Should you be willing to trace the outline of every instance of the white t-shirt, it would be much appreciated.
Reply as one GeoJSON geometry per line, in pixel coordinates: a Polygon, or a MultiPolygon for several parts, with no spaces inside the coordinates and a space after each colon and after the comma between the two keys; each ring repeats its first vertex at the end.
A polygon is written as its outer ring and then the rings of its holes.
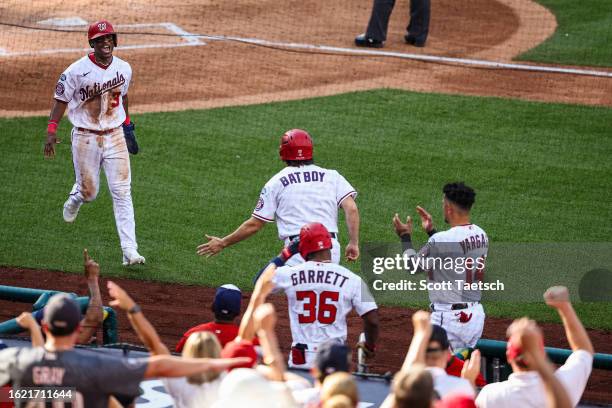
{"type": "Polygon", "coordinates": [[[118,57],[114,56],[110,65],[106,67],[98,65],[91,54],[81,58],[68,67],[61,75],[55,88],[54,99],[68,103],[68,117],[73,126],[95,130],[106,130],[116,128],[125,121],[126,115],[123,106],[123,96],[127,95],[132,75],[132,70],[129,64],[118,57]]]}
{"type": "Polygon", "coordinates": [[[474,389],[469,381],[465,379],[447,374],[444,369],[437,367],[428,367],[426,368],[432,376],[434,383],[434,389],[441,399],[452,394],[462,394],[474,397],[476,394],[474,389]]]}
{"type": "Polygon", "coordinates": [[[280,240],[299,234],[301,229],[305,224],[313,222],[320,222],[327,228],[330,233],[337,233],[338,208],[344,199],[349,196],[356,197],[357,193],[344,177],[335,170],[325,169],[313,164],[299,167],[293,167],[287,166],[270,179],[263,188],[252,216],[266,222],[272,222],[276,220],[280,240]]]}
{"type": "MultiPolygon", "coordinates": [[[[490,407],[501,408],[533,407],[537,408],[546,406],[546,400],[544,388],[540,377],[536,371],[515,372],[509,376],[507,381],[488,384],[480,392],[476,400],[476,405],[480,408],[490,407]]],[[[593,355],[583,350],[577,350],[570,355],[565,363],[555,373],[556,378],[561,382],[568,394],[573,407],[578,404],[585,388],[592,369],[593,355]]]]}
{"type": "Polygon", "coordinates": [[[346,342],[347,332],[346,317],[353,308],[361,316],[377,308],[377,305],[360,277],[349,270],[337,264],[309,261],[293,267],[282,267],[276,270],[273,282],[276,288],[284,291],[288,300],[288,307],[293,343],[319,344],[331,339],[335,339],[342,343],[346,342]]]}
{"type": "Polygon", "coordinates": [[[211,407],[217,401],[219,388],[221,382],[225,375],[223,372],[217,379],[211,382],[206,382],[200,385],[190,384],[186,377],[166,378],[161,379],[167,392],[171,395],[175,403],[175,408],[191,408],[200,407],[204,408],[211,407]]]}

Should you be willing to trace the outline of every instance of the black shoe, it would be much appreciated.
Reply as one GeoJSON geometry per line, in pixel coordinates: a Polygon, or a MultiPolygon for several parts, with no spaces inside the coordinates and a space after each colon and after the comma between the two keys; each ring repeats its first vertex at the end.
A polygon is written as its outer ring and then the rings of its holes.
{"type": "Polygon", "coordinates": [[[356,46],[373,48],[381,48],[384,46],[384,42],[382,41],[375,40],[366,36],[366,34],[362,34],[355,37],[355,44],[356,46]]]}
{"type": "Polygon", "coordinates": [[[405,42],[416,47],[424,47],[425,45],[425,41],[419,41],[415,38],[411,36],[408,34],[407,33],[404,37],[405,42]]]}

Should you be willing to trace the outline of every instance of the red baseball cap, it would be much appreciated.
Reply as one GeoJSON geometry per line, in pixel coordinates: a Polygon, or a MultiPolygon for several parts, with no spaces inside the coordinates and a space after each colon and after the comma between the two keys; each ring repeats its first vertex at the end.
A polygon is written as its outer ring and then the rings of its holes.
{"type": "Polygon", "coordinates": [[[226,344],[221,353],[221,358],[227,358],[246,357],[250,359],[250,361],[246,363],[239,365],[233,366],[230,370],[237,368],[252,368],[256,365],[257,361],[257,353],[253,344],[251,341],[243,340],[238,341],[232,341],[226,344]]]}
{"type": "Polygon", "coordinates": [[[451,394],[438,402],[435,406],[435,408],[476,408],[475,399],[471,396],[463,394],[451,394]]]}
{"type": "Polygon", "coordinates": [[[114,45],[117,46],[117,36],[115,31],[112,25],[109,21],[105,20],[101,20],[93,23],[89,26],[88,33],[88,39],[90,43],[95,39],[104,36],[109,35],[113,36],[114,45]]]}

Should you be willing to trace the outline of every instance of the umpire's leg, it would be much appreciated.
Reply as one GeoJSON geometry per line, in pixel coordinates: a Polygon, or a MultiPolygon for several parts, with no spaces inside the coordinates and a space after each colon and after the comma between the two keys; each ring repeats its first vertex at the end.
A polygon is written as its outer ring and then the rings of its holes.
{"type": "Polygon", "coordinates": [[[374,0],[372,12],[368,25],[366,33],[366,37],[379,41],[386,41],[387,32],[389,20],[396,0],[374,0]]]}
{"type": "Polygon", "coordinates": [[[406,41],[411,44],[418,46],[424,46],[428,36],[430,16],[430,0],[411,0],[410,5],[410,21],[407,28],[407,32],[406,41]]]}

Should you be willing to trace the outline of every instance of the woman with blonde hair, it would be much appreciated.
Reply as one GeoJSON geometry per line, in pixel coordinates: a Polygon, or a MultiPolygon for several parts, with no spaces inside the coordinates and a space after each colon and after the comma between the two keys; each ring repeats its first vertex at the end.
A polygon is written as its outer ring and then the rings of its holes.
{"type": "MultiPolygon", "coordinates": [[[[176,408],[211,407],[218,398],[218,389],[225,372],[208,372],[188,377],[168,378],[163,378],[162,381],[167,391],[174,400],[176,408]]],[[[133,328],[152,355],[169,355],[170,351],[161,340],[156,330],[144,316],[138,305],[134,301],[123,289],[113,282],[108,282],[109,293],[114,300],[109,304],[119,307],[124,310],[128,311],[128,318],[133,328]]],[[[182,356],[186,358],[219,358],[221,353],[221,346],[216,336],[209,332],[196,332],[189,336],[182,351],[182,356]]]]}
{"type": "Polygon", "coordinates": [[[347,397],[351,402],[351,407],[356,408],[359,403],[359,399],[358,388],[353,376],[345,372],[339,372],[332,374],[325,378],[321,391],[321,399],[323,407],[329,406],[328,400],[329,402],[334,396],[343,395],[347,397]]]}

